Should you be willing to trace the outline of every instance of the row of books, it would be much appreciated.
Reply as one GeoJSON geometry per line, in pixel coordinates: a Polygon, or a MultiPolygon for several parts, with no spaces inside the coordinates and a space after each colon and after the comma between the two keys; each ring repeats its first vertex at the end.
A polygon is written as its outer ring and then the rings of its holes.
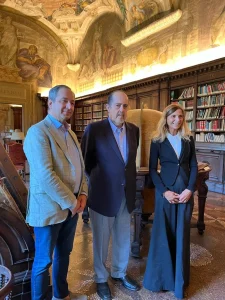
{"type": "Polygon", "coordinates": [[[171,104],[176,104],[180,105],[183,109],[190,108],[192,108],[194,104],[194,100],[181,100],[177,101],[172,101],[171,104]]]}
{"type": "Polygon", "coordinates": [[[91,120],[83,120],[83,125],[87,125],[91,123],[91,120]]]}
{"type": "Polygon", "coordinates": [[[194,88],[192,87],[188,87],[190,88],[185,88],[181,94],[178,98],[178,99],[182,99],[187,98],[194,97],[194,88]]]}
{"type": "Polygon", "coordinates": [[[101,118],[102,116],[102,112],[100,111],[98,112],[93,112],[93,118],[101,118]]]}
{"type": "Polygon", "coordinates": [[[101,104],[94,104],[93,107],[93,111],[97,111],[102,109],[102,108],[101,104]]]}
{"type": "Polygon", "coordinates": [[[195,138],[196,136],[196,141],[205,142],[213,142],[224,143],[225,141],[225,135],[223,134],[206,133],[200,132],[202,133],[196,134],[195,138]]]}
{"type": "Polygon", "coordinates": [[[81,125],[76,125],[75,127],[75,131],[82,131],[83,130],[83,126],[81,125]]]}
{"type": "Polygon", "coordinates": [[[78,108],[76,108],[76,113],[82,113],[82,107],[78,108]]]}
{"type": "Polygon", "coordinates": [[[84,113],[83,116],[83,118],[91,118],[91,113],[84,113]]]}
{"type": "Polygon", "coordinates": [[[201,97],[197,99],[197,106],[209,106],[220,105],[224,105],[225,103],[225,94],[219,94],[217,95],[212,95],[204,97],[201,97]]]}
{"type": "Polygon", "coordinates": [[[76,125],[82,125],[83,124],[82,121],[84,120],[80,119],[77,119],[76,121],[76,125]]]}
{"type": "Polygon", "coordinates": [[[76,112],[75,116],[75,119],[78,120],[82,120],[82,114],[78,114],[76,112]]]}
{"type": "Polygon", "coordinates": [[[186,111],[185,113],[185,117],[186,121],[192,120],[193,118],[193,111],[186,111]]]}
{"type": "Polygon", "coordinates": [[[223,82],[219,83],[207,84],[203,86],[198,86],[198,94],[204,94],[211,93],[219,91],[225,91],[225,82],[223,82]]]}
{"type": "Polygon", "coordinates": [[[225,119],[216,119],[218,120],[205,121],[207,120],[201,121],[197,121],[196,124],[196,130],[205,131],[209,130],[216,131],[224,130],[225,128],[225,119]]]}
{"type": "Polygon", "coordinates": [[[211,118],[225,118],[225,106],[221,107],[217,107],[213,108],[201,109],[197,110],[197,113],[196,118],[208,119],[211,118]]]}
{"type": "Polygon", "coordinates": [[[193,122],[187,122],[187,125],[190,131],[194,130],[193,129],[193,122]]]}
{"type": "Polygon", "coordinates": [[[84,113],[91,112],[91,107],[89,106],[84,106],[84,113]]]}
{"type": "Polygon", "coordinates": [[[192,87],[187,87],[189,88],[181,89],[171,90],[170,94],[170,98],[171,102],[173,100],[180,99],[193,98],[194,96],[194,88],[192,87]]]}

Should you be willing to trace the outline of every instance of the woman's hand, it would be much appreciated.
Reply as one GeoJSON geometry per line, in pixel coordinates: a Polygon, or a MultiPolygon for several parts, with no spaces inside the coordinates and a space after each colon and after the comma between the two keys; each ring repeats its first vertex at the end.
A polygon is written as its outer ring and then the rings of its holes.
{"type": "Polygon", "coordinates": [[[174,192],[170,191],[166,191],[164,194],[164,196],[168,201],[168,202],[172,204],[179,203],[179,197],[180,195],[174,192]]]}
{"type": "Polygon", "coordinates": [[[185,189],[179,196],[179,203],[187,203],[192,195],[192,191],[191,191],[187,189],[185,189]]]}

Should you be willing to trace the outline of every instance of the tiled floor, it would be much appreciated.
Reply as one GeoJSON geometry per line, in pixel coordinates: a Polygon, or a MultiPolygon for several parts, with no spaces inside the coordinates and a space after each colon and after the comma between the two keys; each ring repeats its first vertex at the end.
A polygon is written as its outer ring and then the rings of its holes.
{"type": "MultiPolygon", "coordinates": [[[[205,213],[205,219],[206,229],[203,235],[199,235],[196,228],[191,229],[191,282],[187,292],[187,299],[203,300],[221,300],[225,299],[225,244],[225,196],[209,192],[205,213]]],[[[90,223],[84,224],[80,218],[77,230],[73,251],[71,255],[71,259],[68,277],[70,290],[78,293],[87,294],[91,300],[98,299],[95,288],[95,284],[93,280],[92,237],[90,223]]],[[[114,284],[110,279],[109,282],[114,298],[118,300],[138,299],[176,299],[172,292],[162,293],[153,293],[148,291],[143,288],[138,292],[132,292],[125,289],[119,284],[114,284]]],[[[130,257],[128,273],[142,283],[148,251],[151,225],[146,225],[143,232],[142,259],[137,259],[130,257]]],[[[197,200],[193,215],[193,224],[197,219],[197,200]]],[[[110,250],[109,252],[109,259],[107,264],[110,269],[110,250]]]]}

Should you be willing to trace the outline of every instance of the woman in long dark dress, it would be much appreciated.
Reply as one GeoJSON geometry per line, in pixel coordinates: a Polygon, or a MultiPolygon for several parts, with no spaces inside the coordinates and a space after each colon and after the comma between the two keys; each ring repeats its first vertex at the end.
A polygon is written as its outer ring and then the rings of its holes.
{"type": "Polygon", "coordinates": [[[148,258],[143,284],[145,288],[154,292],[158,292],[163,290],[174,291],[176,298],[183,298],[185,288],[189,285],[190,269],[190,224],[194,202],[193,197],[197,174],[197,165],[194,142],[185,120],[184,110],[179,105],[171,104],[164,110],[155,135],[152,140],[150,154],[150,175],[155,186],[155,211],[148,258]],[[157,172],[158,164],[158,159],[161,166],[160,174],[157,172]]]}

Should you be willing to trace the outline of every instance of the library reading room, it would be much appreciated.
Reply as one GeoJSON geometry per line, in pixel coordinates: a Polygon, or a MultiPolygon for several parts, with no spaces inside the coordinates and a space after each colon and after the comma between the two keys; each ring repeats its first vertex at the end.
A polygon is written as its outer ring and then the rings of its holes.
{"type": "Polygon", "coordinates": [[[202,300],[225,300],[225,67],[225,0],[0,0],[0,300],[174,300],[179,299],[202,300]]]}

